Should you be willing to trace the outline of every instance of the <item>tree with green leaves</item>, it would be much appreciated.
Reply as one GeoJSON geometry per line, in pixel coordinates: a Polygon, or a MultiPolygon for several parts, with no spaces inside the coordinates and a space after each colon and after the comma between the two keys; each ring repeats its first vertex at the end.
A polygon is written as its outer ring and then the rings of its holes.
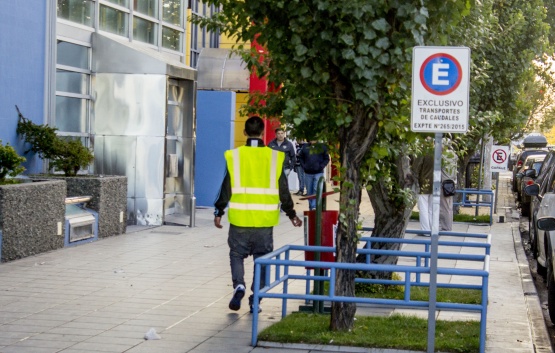
{"type": "MultiPolygon", "coordinates": [[[[522,137],[528,122],[542,105],[543,98],[539,92],[553,86],[553,79],[549,71],[550,66],[545,64],[548,58],[545,54],[550,52],[548,36],[551,30],[546,22],[546,11],[543,0],[522,1],[518,0],[484,0],[472,8],[471,14],[464,19],[450,37],[447,44],[469,46],[472,52],[471,88],[470,93],[470,128],[467,134],[454,136],[459,156],[459,175],[462,176],[469,160],[476,151],[481,139],[490,136],[499,144],[507,144],[511,140],[522,137]]],[[[549,106],[545,106],[544,111],[547,125],[552,123],[549,106]]],[[[459,177],[460,184],[465,178],[459,177]]]]}
{"type": "Polygon", "coordinates": [[[31,145],[28,151],[38,153],[41,158],[50,160],[50,166],[55,170],[63,171],[65,176],[76,176],[80,169],[88,167],[94,158],[92,152],[82,144],[81,139],[65,138],[57,135],[57,129],[46,125],[38,125],[24,117],[16,106],[19,118],[16,132],[24,138],[26,142],[31,145]]]}
{"type": "MultiPolygon", "coordinates": [[[[358,241],[359,201],[365,186],[370,185],[376,198],[387,208],[375,210],[377,223],[392,212],[402,226],[395,225],[396,236],[402,236],[406,226],[408,194],[405,188],[412,183],[409,173],[401,170],[409,152],[409,146],[415,135],[408,130],[412,47],[424,44],[427,37],[445,35],[469,10],[471,1],[416,0],[378,1],[354,0],[343,2],[328,0],[243,0],[207,0],[207,4],[219,6],[222,10],[211,19],[193,19],[212,30],[217,29],[241,43],[255,40],[269,51],[262,55],[254,49],[242,56],[250,69],[280,86],[279,90],[255,97],[253,107],[260,115],[281,117],[282,122],[294,125],[295,135],[311,140],[320,139],[327,141],[336,156],[340,174],[340,218],[336,236],[337,261],[351,263],[356,262],[356,249],[358,241]],[[403,211],[399,213],[395,206],[402,206],[403,211]]],[[[333,303],[330,327],[334,330],[348,330],[352,328],[356,306],[351,303],[333,303]]],[[[339,295],[354,296],[354,272],[350,271],[338,271],[335,291],[339,295]]]]}
{"type": "Polygon", "coordinates": [[[20,164],[25,162],[25,158],[18,155],[14,148],[8,144],[3,146],[1,139],[0,141],[0,185],[6,183],[6,179],[8,176],[15,177],[23,172],[26,169],[20,164]]]}

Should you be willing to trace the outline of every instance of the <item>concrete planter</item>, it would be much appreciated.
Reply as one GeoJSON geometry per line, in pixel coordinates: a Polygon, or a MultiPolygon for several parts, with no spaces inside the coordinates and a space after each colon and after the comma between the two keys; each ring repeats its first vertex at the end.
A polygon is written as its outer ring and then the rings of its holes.
{"type": "Polygon", "coordinates": [[[98,213],[98,238],[104,238],[122,234],[126,232],[127,218],[127,177],[123,176],[84,176],[72,177],[56,176],[50,175],[46,176],[40,175],[39,178],[60,179],[64,180],[67,184],[67,197],[84,196],[91,196],[91,201],[87,203],[87,208],[94,210],[98,213]]]}
{"type": "Polygon", "coordinates": [[[57,249],[64,247],[64,233],[66,184],[65,180],[50,180],[44,181],[36,180],[32,182],[26,182],[21,184],[7,185],[0,186],[0,227],[1,261],[6,262],[57,249]]]}

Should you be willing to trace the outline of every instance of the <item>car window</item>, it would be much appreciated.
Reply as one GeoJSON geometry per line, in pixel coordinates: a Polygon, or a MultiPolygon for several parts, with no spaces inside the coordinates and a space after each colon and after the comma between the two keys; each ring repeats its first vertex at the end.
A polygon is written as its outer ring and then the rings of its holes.
{"type": "Polygon", "coordinates": [[[555,189],[555,173],[553,173],[553,169],[555,168],[551,168],[550,174],[549,177],[549,181],[547,184],[547,188],[545,192],[553,192],[555,189]]]}
{"type": "Polygon", "coordinates": [[[539,176],[544,173],[544,168],[546,173],[547,171],[547,170],[551,164],[554,158],[554,153],[549,153],[545,158],[543,163],[538,174],[538,176],[539,176]]]}
{"type": "Polygon", "coordinates": [[[536,171],[536,175],[538,175],[539,172],[543,163],[543,161],[538,161],[540,162],[534,162],[532,166],[532,168],[536,171]]]}
{"type": "Polygon", "coordinates": [[[553,167],[555,164],[555,152],[550,152],[546,157],[542,166],[538,177],[536,181],[540,186],[540,195],[542,195],[546,192],[547,186],[551,180],[554,168],[553,167]]]}

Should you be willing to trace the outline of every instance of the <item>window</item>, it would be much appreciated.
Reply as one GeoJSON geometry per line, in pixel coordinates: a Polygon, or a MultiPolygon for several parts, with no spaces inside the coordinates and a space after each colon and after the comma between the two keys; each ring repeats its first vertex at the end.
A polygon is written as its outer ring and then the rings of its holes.
{"type": "MultiPolygon", "coordinates": [[[[219,48],[219,32],[211,32],[197,25],[191,24],[191,60],[190,64],[192,67],[196,67],[198,62],[198,58],[202,49],[207,47],[214,48],[219,48]]],[[[209,17],[218,12],[217,8],[213,6],[208,6],[200,0],[191,0],[191,9],[193,14],[202,17],[209,17]]]]}
{"type": "Polygon", "coordinates": [[[134,0],[134,11],[138,12],[144,15],[151,16],[149,17],[157,18],[158,14],[158,4],[156,0],[134,0]]]}
{"type": "Polygon", "coordinates": [[[128,0],[105,0],[123,7],[128,7],[129,5],[128,0]]]}
{"type": "Polygon", "coordinates": [[[176,51],[182,51],[182,31],[172,29],[164,26],[162,30],[162,47],[176,51]]]}
{"type": "Polygon", "coordinates": [[[157,25],[153,22],[135,16],[133,23],[133,39],[143,42],[155,45],[157,44],[157,25]]]}
{"type": "Polygon", "coordinates": [[[172,25],[182,27],[183,25],[183,15],[182,0],[163,0],[163,15],[162,17],[163,21],[168,23],[172,25]]]}
{"type": "Polygon", "coordinates": [[[128,14],[120,10],[110,7],[104,5],[100,5],[99,16],[99,25],[100,29],[108,32],[127,37],[128,35],[128,14]]]}
{"type": "Polygon", "coordinates": [[[57,17],[81,24],[91,27],[94,25],[94,2],[90,0],[57,0],[57,17]]]}
{"type": "Polygon", "coordinates": [[[80,137],[88,136],[89,128],[90,104],[91,100],[90,91],[91,80],[90,61],[90,47],[69,42],[59,40],[57,44],[56,87],[56,115],[53,124],[59,131],[60,135],[80,137]]]}

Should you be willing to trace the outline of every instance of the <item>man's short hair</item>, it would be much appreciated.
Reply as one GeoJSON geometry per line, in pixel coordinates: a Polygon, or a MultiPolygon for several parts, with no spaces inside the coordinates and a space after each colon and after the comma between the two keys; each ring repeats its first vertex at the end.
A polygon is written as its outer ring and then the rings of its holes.
{"type": "Polygon", "coordinates": [[[279,127],[275,129],[275,133],[277,134],[277,132],[284,132],[284,129],[280,127],[279,127]]]}
{"type": "Polygon", "coordinates": [[[264,121],[257,115],[249,117],[245,123],[245,133],[250,137],[259,137],[262,133],[264,130],[264,121]]]}

